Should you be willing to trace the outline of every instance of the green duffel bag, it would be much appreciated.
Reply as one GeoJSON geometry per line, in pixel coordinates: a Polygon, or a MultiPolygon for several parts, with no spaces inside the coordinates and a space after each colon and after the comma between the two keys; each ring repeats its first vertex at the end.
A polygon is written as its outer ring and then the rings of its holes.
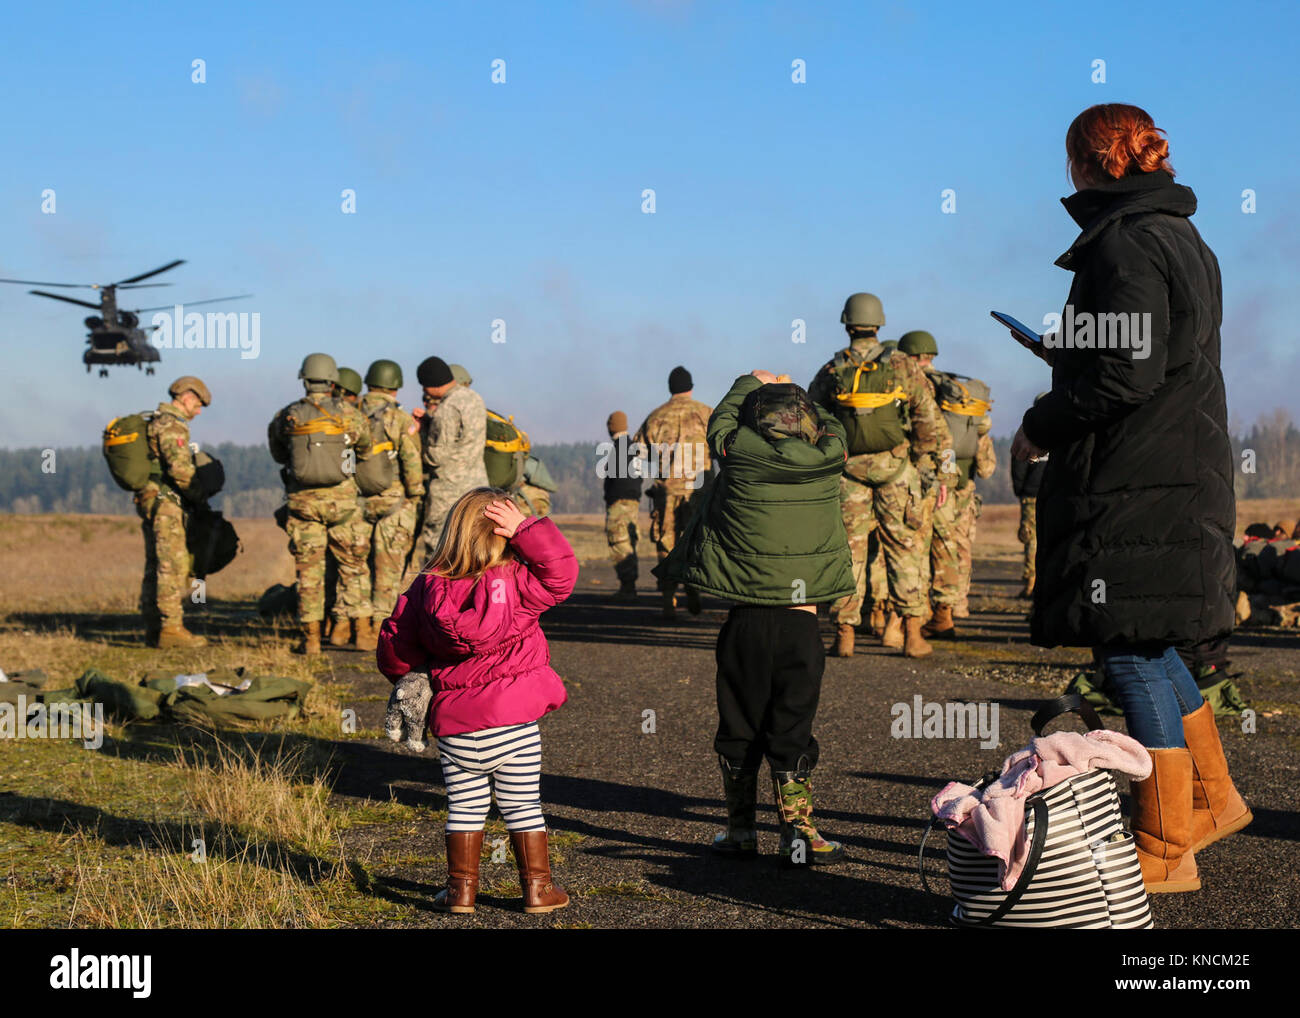
{"type": "Polygon", "coordinates": [[[186,529],[187,547],[193,559],[192,576],[200,579],[220,571],[232,562],[241,548],[237,532],[220,511],[201,506],[190,513],[186,529]]]}

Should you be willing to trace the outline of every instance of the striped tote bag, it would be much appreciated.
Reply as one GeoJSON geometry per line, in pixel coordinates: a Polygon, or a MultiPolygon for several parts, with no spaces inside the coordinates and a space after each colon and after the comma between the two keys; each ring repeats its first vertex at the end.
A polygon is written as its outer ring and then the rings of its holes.
{"type": "MultiPolygon", "coordinates": [[[[1004,892],[1000,886],[998,860],[984,855],[959,833],[949,830],[947,848],[948,873],[954,904],[949,920],[953,925],[965,927],[1150,929],[1153,921],[1132,834],[1125,829],[1115,778],[1109,771],[1093,770],[1059,783],[1026,799],[1025,815],[1028,850],[1025,865],[1013,889],[1004,892]]],[[[1103,727],[1092,708],[1078,696],[1064,696],[1046,706],[1032,720],[1037,735],[1051,718],[1073,710],[1081,714],[1092,730],[1103,727]]],[[[925,840],[934,825],[933,818],[922,839],[920,861],[922,884],[929,890],[924,868],[925,840]]],[[[990,773],[975,786],[980,788],[998,777],[990,773]]]]}

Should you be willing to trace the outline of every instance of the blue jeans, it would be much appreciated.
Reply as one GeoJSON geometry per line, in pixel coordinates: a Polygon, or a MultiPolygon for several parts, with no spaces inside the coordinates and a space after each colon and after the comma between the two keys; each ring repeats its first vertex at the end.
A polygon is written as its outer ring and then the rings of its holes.
{"type": "Polygon", "coordinates": [[[1101,648],[1098,653],[1103,667],[1120,700],[1129,734],[1149,749],[1185,747],[1182,718],[1200,707],[1205,702],[1194,679],[1173,647],[1163,649],[1130,647],[1101,648]]]}

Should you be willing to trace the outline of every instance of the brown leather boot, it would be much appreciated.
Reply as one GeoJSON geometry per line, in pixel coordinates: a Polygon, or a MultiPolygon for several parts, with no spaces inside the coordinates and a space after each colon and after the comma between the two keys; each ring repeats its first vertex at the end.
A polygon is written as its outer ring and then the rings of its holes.
{"type": "Polygon", "coordinates": [[[1144,781],[1131,781],[1132,812],[1131,823],[1146,890],[1151,893],[1172,893],[1198,890],[1201,886],[1192,849],[1192,780],[1193,768],[1191,752],[1184,748],[1149,749],[1153,764],[1152,774],[1144,781]]]}
{"type": "Polygon", "coordinates": [[[302,623],[300,641],[293,649],[293,653],[305,655],[321,655],[320,629],[321,625],[320,621],[302,623]]]}
{"type": "Polygon", "coordinates": [[[1242,829],[1252,821],[1253,815],[1230,778],[1211,704],[1207,703],[1183,718],[1184,737],[1193,763],[1192,793],[1193,801],[1192,830],[1192,853],[1242,829]]]}
{"type": "Polygon", "coordinates": [[[903,655],[910,658],[917,658],[929,655],[933,652],[931,646],[927,643],[923,634],[923,624],[920,616],[909,616],[903,620],[904,630],[903,655]]]}
{"type": "Polygon", "coordinates": [[[208,641],[203,637],[187,630],[182,623],[169,622],[162,625],[159,630],[156,645],[159,649],[174,648],[197,648],[206,646],[208,641]]]}
{"type": "Polygon", "coordinates": [[[881,645],[886,648],[893,649],[902,649],[904,645],[903,618],[898,613],[890,612],[881,639],[881,645]]]}
{"type": "Polygon", "coordinates": [[[510,832],[511,844],[518,868],[524,903],[524,911],[529,914],[547,913],[568,906],[569,897],[563,888],[552,880],[549,861],[547,830],[510,832]]]}
{"type": "Polygon", "coordinates": [[[367,651],[374,652],[377,648],[377,627],[369,616],[354,620],[356,631],[355,647],[359,651],[367,651]]]}
{"type": "Polygon", "coordinates": [[[435,896],[433,905],[436,910],[462,914],[474,913],[479,882],[480,862],[484,831],[480,830],[472,832],[444,832],[447,853],[448,871],[447,887],[435,896]]]}
{"type": "Polygon", "coordinates": [[[353,628],[355,621],[342,617],[335,617],[334,621],[329,633],[328,642],[330,646],[338,648],[346,648],[351,644],[353,637],[353,628]]]}
{"type": "Polygon", "coordinates": [[[933,616],[921,629],[922,635],[929,639],[956,639],[957,635],[951,606],[945,605],[935,606],[933,616]]]}
{"type": "Polygon", "coordinates": [[[844,658],[852,657],[854,653],[855,641],[855,627],[845,623],[838,623],[836,627],[836,638],[833,650],[833,656],[844,658]]]}
{"type": "Polygon", "coordinates": [[[887,614],[883,604],[877,604],[873,606],[869,619],[869,626],[873,634],[878,637],[883,636],[887,621],[887,614]]]}

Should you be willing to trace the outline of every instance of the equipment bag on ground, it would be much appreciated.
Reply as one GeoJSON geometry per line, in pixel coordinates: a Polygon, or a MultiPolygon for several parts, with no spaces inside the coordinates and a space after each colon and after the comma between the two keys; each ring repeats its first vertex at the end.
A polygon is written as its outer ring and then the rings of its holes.
{"type": "MultiPolygon", "coordinates": [[[[1091,770],[1055,784],[1025,799],[1025,829],[1028,851],[1021,874],[1010,891],[1001,890],[998,859],[985,855],[957,831],[948,831],[947,864],[954,906],[948,920],[959,927],[1065,928],[1152,928],[1153,920],[1132,834],[1124,826],[1115,777],[1107,770],[1091,770]]],[[[1091,707],[1079,697],[1062,697],[1044,706],[1030,722],[1037,736],[1049,721],[1063,713],[1078,712],[1093,731],[1104,727],[1091,707]]],[[[918,862],[923,887],[930,890],[925,871],[925,843],[936,822],[932,817],[923,835],[918,862]]],[[[974,786],[979,789],[997,780],[1000,775],[990,772],[974,786]]]]}

